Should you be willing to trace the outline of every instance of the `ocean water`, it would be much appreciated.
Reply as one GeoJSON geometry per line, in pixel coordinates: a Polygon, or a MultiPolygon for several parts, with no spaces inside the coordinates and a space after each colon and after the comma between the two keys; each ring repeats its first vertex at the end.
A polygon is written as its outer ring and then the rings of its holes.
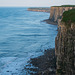
{"type": "Polygon", "coordinates": [[[27,8],[22,8],[18,7],[20,8],[13,7],[15,8],[11,7],[9,8],[3,7],[1,8],[0,6],[0,75],[26,75],[26,73],[22,73],[22,69],[23,70],[25,65],[26,65],[28,60],[32,57],[36,57],[42,55],[44,50],[47,49],[56,47],[55,46],[55,38],[57,34],[57,25],[46,24],[45,22],[41,22],[42,20],[47,19],[48,19],[50,14],[49,13],[41,12],[37,12],[27,11],[27,8]]]}

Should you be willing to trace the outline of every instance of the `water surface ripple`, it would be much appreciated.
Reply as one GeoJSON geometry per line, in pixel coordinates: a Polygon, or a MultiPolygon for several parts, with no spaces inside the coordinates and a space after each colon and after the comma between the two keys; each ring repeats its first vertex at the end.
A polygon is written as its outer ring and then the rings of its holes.
{"type": "Polygon", "coordinates": [[[55,25],[50,25],[43,22],[40,22],[43,20],[49,18],[49,13],[41,12],[37,12],[27,11],[27,8],[14,8],[10,7],[12,8],[0,8],[0,75],[19,75],[24,66],[30,58],[30,57],[37,56],[42,54],[42,50],[44,50],[50,48],[54,48],[55,46],[55,37],[57,33],[56,28],[57,30],[57,26],[55,25]]]}

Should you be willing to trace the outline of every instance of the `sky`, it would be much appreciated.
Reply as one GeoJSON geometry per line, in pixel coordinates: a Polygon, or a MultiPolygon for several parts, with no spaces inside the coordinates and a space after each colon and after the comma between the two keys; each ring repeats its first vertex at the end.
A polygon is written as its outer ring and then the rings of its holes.
{"type": "Polygon", "coordinates": [[[70,5],[75,5],[75,0],[0,0],[0,6],[3,7],[8,6],[6,7],[10,6],[14,6],[19,7],[17,6],[22,7],[20,6],[25,7],[45,7],[56,6],[69,4],[70,5]]]}

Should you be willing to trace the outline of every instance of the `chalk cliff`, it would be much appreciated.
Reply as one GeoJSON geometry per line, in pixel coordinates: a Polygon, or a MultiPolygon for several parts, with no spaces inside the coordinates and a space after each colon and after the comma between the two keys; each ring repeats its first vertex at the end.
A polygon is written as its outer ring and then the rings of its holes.
{"type": "MultiPolygon", "coordinates": [[[[58,33],[55,40],[55,52],[57,60],[56,63],[57,66],[56,75],[75,75],[75,21],[74,16],[72,21],[74,22],[72,24],[71,19],[67,21],[70,21],[70,23],[66,23],[60,20],[59,19],[58,29],[58,33]]],[[[74,15],[75,17],[75,14],[73,14],[69,16],[73,16],[74,15]]]]}
{"type": "Polygon", "coordinates": [[[63,7],[59,6],[61,7],[51,7],[50,10],[50,19],[49,17],[50,21],[58,23],[58,19],[61,19],[62,15],[64,11],[67,11],[71,9],[75,9],[75,7],[63,7]]]}

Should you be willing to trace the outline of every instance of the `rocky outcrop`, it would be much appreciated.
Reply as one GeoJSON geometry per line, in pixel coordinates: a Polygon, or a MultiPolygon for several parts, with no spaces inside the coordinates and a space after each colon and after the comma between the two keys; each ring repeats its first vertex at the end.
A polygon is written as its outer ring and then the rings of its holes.
{"type": "Polygon", "coordinates": [[[71,9],[75,9],[75,7],[63,7],[59,6],[61,7],[51,7],[50,10],[50,19],[49,17],[50,21],[58,23],[58,19],[61,19],[62,15],[64,11],[67,11],[71,9]]]}
{"type": "Polygon", "coordinates": [[[55,40],[55,53],[57,58],[57,62],[56,60],[57,63],[56,62],[57,67],[56,75],[75,75],[75,23],[71,23],[71,25],[67,27],[65,23],[60,21],[58,25],[58,32],[57,36],[55,40]]]}
{"type": "Polygon", "coordinates": [[[25,70],[27,70],[28,73],[31,73],[26,75],[56,75],[56,60],[55,53],[55,49],[48,49],[44,51],[44,55],[39,56],[39,57],[34,58],[30,58],[32,59],[30,60],[28,65],[26,65],[25,70]]]}

